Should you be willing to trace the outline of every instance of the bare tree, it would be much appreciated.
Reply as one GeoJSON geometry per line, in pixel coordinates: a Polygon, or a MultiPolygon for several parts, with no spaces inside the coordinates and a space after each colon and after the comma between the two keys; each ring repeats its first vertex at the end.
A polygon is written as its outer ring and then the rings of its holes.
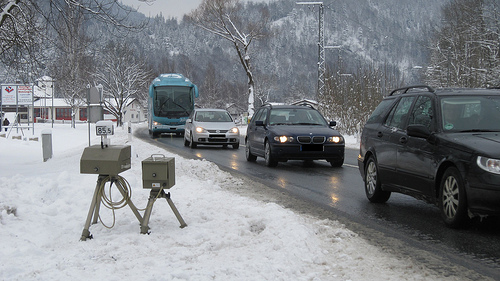
{"type": "Polygon", "coordinates": [[[84,27],[85,21],[85,9],[78,6],[73,7],[67,6],[62,6],[58,15],[51,19],[52,24],[57,25],[53,43],[56,48],[55,52],[58,57],[52,62],[50,67],[53,74],[57,81],[56,85],[59,93],[70,106],[72,110],[71,113],[72,127],[75,127],[76,118],[75,114],[80,106],[85,103],[86,95],[86,89],[90,82],[88,75],[93,67],[93,60],[88,51],[92,40],[86,36],[84,27]]]}
{"type": "Polygon", "coordinates": [[[378,105],[384,94],[395,88],[399,88],[401,79],[396,69],[386,65],[365,64],[359,63],[355,69],[347,69],[344,64],[338,63],[336,67],[332,69],[327,69],[326,91],[324,96],[319,100],[320,108],[326,119],[337,120],[337,128],[343,133],[350,135],[360,135],[362,127],[366,122],[374,109],[378,105]]]}
{"type": "Polygon", "coordinates": [[[102,65],[94,75],[97,82],[102,84],[104,95],[111,99],[105,99],[105,108],[117,118],[117,126],[123,126],[123,110],[131,99],[138,96],[146,88],[150,77],[149,72],[145,70],[145,65],[136,59],[132,51],[123,45],[112,45],[107,48],[108,51],[104,54],[102,65]]]}
{"type": "Polygon", "coordinates": [[[13,74],[23,82],[30,80],[32,72],[38,68],[41,58],[39,45],[41,41],[40,34],[42,34],[40,24],[36,21],[37,14],[35,9],[29,1],[15,0],[0,0],[0,61],[8,68],[9,72],[13,74]]]}
{"type": "Polygon", "coordinates": [[[500,41],[499,30],[500,30],[498,9],[500,8],[498,1],[473,0],[454,0],[443,7],[442,13],[443,17],[443,26],[436,33],[431,48],[431,62],[426,74],[428,83],[434,86],[477,87],[496,86],[500,85],[499,73],[500,69],[500,41]]]}
{"type": "Polygon", "coordinates": [[[209,63],[206,69],[205,73],[205,77],[203,82],[200,88],[202,88],[205,94],[200,95],[200,103],[205,107],[223,108],[227,104],[224,104],[225,100],[222,97],[222,78],[216,70],[215,66],[211,63],[209,63]]]}
{"type": "Polygon", "coordinates": [[[31,0],[0,0],[0,60],[10,71],[15,73],[17,78],[27,81],[33,81],[40,73],[45,66],[44,48],[41,47],[42,43],[49,41],[50,37],[46,35],[53,31],[67,37],[68,25],[75,24],[74,17],[70,14],[75,10],[84,15],[86,19],[93,19],[113,27],[119,27],[123,30],[129,31],[142,28],[145,23],[135,26],[128,24],[128,17],[133,10],[122,4],[120,0],[51,0],[47,1],[31,0]]]}
{"type": "Polygon", "coordinates": [[[232,43],[237,54],[240,62],[244,69],[248,79],[248,113],[251,117],[254,112],[254,93],[255,83],[250,62],[250,52],[249,48],[253,40],[265,36],[265,32],[268,22],[268,14],[266,10],[261,11],[260,17],[257,17],[243,20],[239,12],[241,11],[242,5],[239,0],[203,0],[199,7],[191,13],[190,17],[196,25],[225,39],[232,43]]]}

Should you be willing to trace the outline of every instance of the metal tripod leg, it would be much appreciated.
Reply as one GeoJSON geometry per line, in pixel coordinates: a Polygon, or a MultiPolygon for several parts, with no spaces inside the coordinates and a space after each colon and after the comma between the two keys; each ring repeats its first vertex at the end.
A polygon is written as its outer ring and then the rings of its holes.
{"type": "Polygon", "coordinates": [[[92,200],[90,207],[85,225],[85,226],[82,232],[81,241],[84,241],[88,238],[92,238],[92,237],[89,230],[91,221],[93,216],[94,216],[94,225],[97,221],[97,219],[99,211],[100,201],[101,183],[104,179],[107,176],[103,176],[99,175],[98,179],[92,200]]]}
{"type": "Polygon", "coordinates": [[[141,234],[148,234],[149,232],[149,227],[148,225],[150,217],[152,210],[153,205],[157,197],[159,191],[151,190],[149,200],[148,198],[148,203],[146,208],[141,226],[141,234]]]}
{"type": "Polygon", "coordinates": [[[157,198],[165,198],[181,225],[179,226],[182,228],[186,227],[187,225],[181,216],[174,204],[170,198],[170,193],[166,194],[163,189],[159,190],[151,190],[150,195],[141,226],[141,233],[143,234],[147,234],[149,230],[149,226],[148,225],[152,209],[154,203],[157,198]]]}
{"type": "MultiPolygon", "coordinates": [[[[142,216],[141,216],[136,207],[129,198],[129,200],[127,200],[127,203],[139,221],[141,223],[143,220],[142,216]]],[[[117,188],[125,199],[128,195],[123,187],[120,183],[119,181],[115,180],[115,184],[117,188]]]]}
{"type": "Polygon", "coordinates": [[[186,227],[187,225],[183,219],[175,206],[173,202],[170,198],[170,193],[166,194],[163,191],[163,197],[166,198],[167,201],[172,210],[177,218],[181,225],[179,226],[182,228],[186,227]]]}

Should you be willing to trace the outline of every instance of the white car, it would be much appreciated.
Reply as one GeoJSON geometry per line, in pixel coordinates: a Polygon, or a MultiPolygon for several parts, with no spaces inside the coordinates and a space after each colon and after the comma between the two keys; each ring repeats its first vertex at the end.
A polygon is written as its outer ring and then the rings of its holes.
{"type": "Polygon", "coordinates": [[[236,125],[234,120],[226,110],[222,109],[195,109],[186,121],[184,137],[184,145],[195,149],[199,145],[221,145],[226,147],[231,144],[234,149],[239,149],[240,135],[239,130],[236,125]]]}

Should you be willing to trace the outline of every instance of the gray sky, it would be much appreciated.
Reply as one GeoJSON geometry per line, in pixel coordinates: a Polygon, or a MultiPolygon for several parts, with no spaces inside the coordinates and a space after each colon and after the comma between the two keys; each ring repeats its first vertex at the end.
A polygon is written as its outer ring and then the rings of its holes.
{"type": "Polygon", "coordinates": [[[132,7],[138,9],[138,11],[148,16],[155,16],[161,12],[165,18],[174,17],[181,19],[183,15],[188,13],[197,8],[202,1],[203,0],[156,0],[151,4],[147,4],[138,0],[121,0],[122,3],[132,7]]]}

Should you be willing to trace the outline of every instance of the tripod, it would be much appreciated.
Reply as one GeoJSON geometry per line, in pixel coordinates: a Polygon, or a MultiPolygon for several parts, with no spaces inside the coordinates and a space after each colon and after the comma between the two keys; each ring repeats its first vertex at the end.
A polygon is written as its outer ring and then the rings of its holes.
{"type": "Polygon", "coordinates": [[[176,217],[180,223],[180,228],[186,227],[187,225],[181,216],[170,197],[170,193],[165,193],[164,188],[154,189],[150,190],[150,195],[146,209],[144,215],[141,226],[141,234],[148,234],[149,227],[148,225],[153,205],[157,198],[165,198],[170,207],[174,213],[176,217]]]}
{"type": "Polygon", "coordinates": [[[99,216],[99,212],[102,199],[104,195],[104,187],[107,182],[115,183],[115,185],[118,190],[122,195],[126,203],[131,209],[141,224],[143,219],[135,206],[130,199],[129,195],[125,188],[126,182],[122,176],[116,175],[99,175],[98,179],[92,200],[85,225],[85,226],[82,232],[81,241],[84,241],[88,238],[92,239],[93,238],[89,230],[91,222],[92,220],[92,224],[96,224],[99,216]]]}

